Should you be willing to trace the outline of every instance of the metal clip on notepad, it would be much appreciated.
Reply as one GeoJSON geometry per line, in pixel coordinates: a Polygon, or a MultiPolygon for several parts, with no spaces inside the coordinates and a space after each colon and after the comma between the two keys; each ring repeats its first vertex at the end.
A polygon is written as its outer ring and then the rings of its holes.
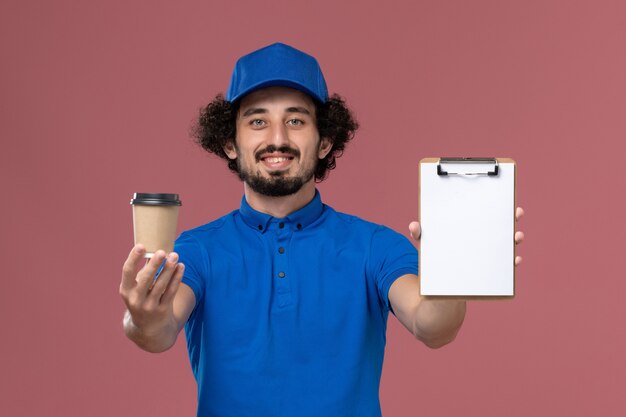
{"type": "Polygon", "coordinates": [[[462,157],[446,157],[444,158],[440,158],[437,167],[437,173],[439,176],[456,175],[470,176],[475,175],[497,176],[499,172],[498,166],[498,162],[496,158],[476,158],[470,157],[466,158],[462,157]],[[485,172],[451,172],[443,169],[442,164],[493,164],[493,170],[488,170],[485,172]]]}

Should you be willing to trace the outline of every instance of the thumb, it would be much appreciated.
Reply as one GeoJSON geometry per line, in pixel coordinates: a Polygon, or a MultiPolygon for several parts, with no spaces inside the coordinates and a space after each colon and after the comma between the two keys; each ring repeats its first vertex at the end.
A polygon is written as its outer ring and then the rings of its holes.
{"type": "Polygon", "coordinates": [[[414,221],[409,224],[409,229],[410,233],[414,240],[419,241],[421,236],[421,227],[419,222],[414,221]]]}

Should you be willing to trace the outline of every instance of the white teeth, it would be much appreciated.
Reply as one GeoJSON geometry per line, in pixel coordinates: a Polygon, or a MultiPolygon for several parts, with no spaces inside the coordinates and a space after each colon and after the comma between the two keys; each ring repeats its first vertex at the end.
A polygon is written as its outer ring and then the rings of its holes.
{"type": "Polygon", "coordinates": [[[287,160],[289,158],[279,157],[273,157],[271,158],[266,158],[266,161],[270,163],[277,163],[282,162],[287,160]]]}

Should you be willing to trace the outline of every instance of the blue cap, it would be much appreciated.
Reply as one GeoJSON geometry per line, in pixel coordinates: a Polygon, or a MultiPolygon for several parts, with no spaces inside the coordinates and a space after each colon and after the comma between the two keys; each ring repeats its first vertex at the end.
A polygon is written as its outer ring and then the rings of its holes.
{"type": "Polygon", "coordinates": [[[233,102],[258,89],[274,86],[280,86],[293,88],[302,91],[323,104],[328,98],[328,92],[325,80],[318,62],[314,57],[283,43],[274,43],[242,57],[237,61],[226,96],[226,101],[233,102]]]}

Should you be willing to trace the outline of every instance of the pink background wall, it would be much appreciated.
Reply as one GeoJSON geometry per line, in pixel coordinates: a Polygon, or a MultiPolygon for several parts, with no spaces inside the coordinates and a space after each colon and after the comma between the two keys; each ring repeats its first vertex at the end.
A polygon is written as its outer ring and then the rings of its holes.
{"type": "Polygon", "coordinates": [[[626,134],[626,9],[624,1],[394,1],[384,2],[300,1],[108,2],[3,0],[0,6],[0,162],[2,191],[1,242],[2,267],[0,369],[0,416],[194,416],[196,403],[195,386],[182,337],[171,351],[158,355],[146,354],[124,338],[121,328],[123,305],[118,290],[122,263],[132,245],[130,196],[137,191],[178,192],[184,201],[179,230],[208,222],[238,206],[243,188],[221,163],[191,143],[187,132],[200,106],[226,87],[236,57],[277,40],[290,43],[319,57],[331,91],[345,95],[363,127],[321,190],[327,204],[406,233],[408,223],[417,217],[417,162],[425,156],[510,156],[518,162],[518,202],[527,212],[519,226],[527,235],[517,252],[525,259],[517,271],[517,296],[514,301],[471,302],[463,329],[454,344],[433,352],[412,339],[393,317],[389,317],[388,347],[381,388],[384,416],[434,416],[623,415],[626,367],[624,321],[624,157],[626,134]]]}

